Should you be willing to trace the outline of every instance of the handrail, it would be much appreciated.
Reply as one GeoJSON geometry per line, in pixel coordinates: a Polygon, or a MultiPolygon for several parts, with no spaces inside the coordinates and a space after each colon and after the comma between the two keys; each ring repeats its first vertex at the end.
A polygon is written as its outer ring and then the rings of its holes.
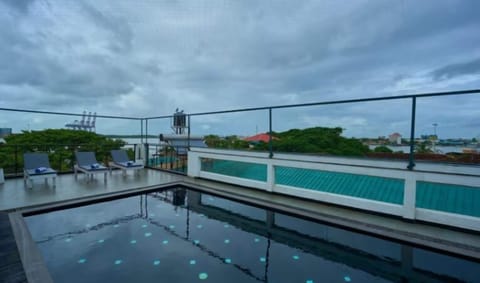
{"type": "MultiPolygon", "coordinates": [[[[436,92],[411,94],[396,96],[389,96],[353,99],[341,100],[336,100],[315,102],[295,104],[268,106],[245,108],[203,112],[190,113],[189,116],[196,116],[240,112],[264,110],[275,109],[290,108],[314,106],[324,105],[366,102],[388,100],[395,100],[402,99],[426,97],[447,96],[480,93],[480,89],[473,89],[469,90],[465,90],[441,92],[436,92]]],[[[84,115],[83,113],[61,112],[24,109],[8,108],[0,107],[0,111],[7,111],[42,114],[72,116],[78,116],[80,117],[84,115]]],[[[96,114],[98,118],[122,119],[143,121],[144,120],[161,119],[174,117],[172,115],[168,115],[145,117],[130,117],[126,116],[104,115],[96,114]]]]}
{"type": "MultiPolygon", "coordinates": [[[[264,110],[275,109],[290,108],[303,107],[324,105],[339,104],[376,101],[387,100],[393,100],[413,98],[426,97],[446,96],[455,95],[471,94],[480,93],[480,89],[474,89],[470,90],[465,90],[444,92],[432,93],[409,94],[405,95],[395,96],[389,96],[366,98],[353,99],[343,100],[339,100],[294,104],[281,105],[246,108],[204,112],[190,113],[186,115],[193,116],[209,115],[218,114],[222,114],[238,112],[242,112],[264,110]]],[[[164,116],[148,117],[143,118],[145,119],[161,119],[173,117],[173,115],[165,115],[164,116]]]]}
{"type": "MultiPolygon", "coordinates": [[[[0,108],[0,111],[10,111],[15,112],[32,113],[43,114],[54,115],[73,116],[77,116],[81,117],[85,115],[85,114],[66,112],[65,112],[43,111],[39,110],[21,109],[11,108],[0,108]]],[[[132,120],[141,120],[142,118],[131,117],[123,116],[105,115],[101,115],[97,114],[96,117],[99,118],[123,119],[132,120]]]]}
{"type": "MultiPolygon", "coordinates": [[[[273,132],[272,125],[272,111],[275,109],[279,109],[305,107],[327,105],[367,102],[407,99],[411,99],[412,108],[411,113],[411,119],[410,140],[409,144],[410,148],[408,165],[406,166],[409,170],[413,170],[415,166],[414,148],[415,144],[415,133],[416,111],[416,102],[417,98],[448,96],[471,94],[480,94],[480,89],[473,89],[469,90],[450,91],[442,92],[435,92],[411,94],[396,96],[389,96],[365,98],[352,99],[328,101],[296,104],[269,106],[226,110],[192,113],[186,114],[188,118],[188,131],[190,134],[190,117],[195,116],[210,115],[223,114],[253,111],[268,110],[269,133],[273,132]]],[[[273,144],[272,135],[269,134],[268,149],[270,158],[273,158],[273,144]]],[[[148,120],[155,119],[164,119],[174,117],[171,115],[166,116],[147,117],[143,119],[148,123],[148,120]]]]}
{"type": "MultiPolygon", "coordinates": [[[[196,116],[242,112],[264,110],[268,110],[269,133],[273,132],[272,125],[272,111],[276,109],[294,108],[303,107],[352,103],[392,100],[411,99],[412,101],[410,140],[410,156],[407,168],[411,170],[415,167],[414,146],[415,131],[416,101],[417,98],[461,95],[470,94],[480,94],[480,89],[471,89],[469,90],[464,90],[440,92],[435,92],[411,94],[395,96],[388,96],[364,98],[339,100],[315,102],[295,104],[269,106],[224,110],[204,112],[199,112],[186,114],[188,121],[188,136],[190,137],[191,130],[190,127],[190,120],[192,116],[196,116]]],[[[144,143],[144,137],[148,136],[148,124],[149,120],[171,118],[175,115],[167,115],[151,117],[134,117],[103,115],[97,115],[98,118],[104,118],[134,120],[140,121],[140,127],[141,143],[144,143]]],[[[67,112],[57,112],[8,108],[0,108],[0,111],[11,111],[33,113],[57,115],[78,116],[83,116],[84,114],[71,113],[67,112]]],[[[270,158],[273,157],[272,135],[269,135],[269,148],[270,158]]]]}

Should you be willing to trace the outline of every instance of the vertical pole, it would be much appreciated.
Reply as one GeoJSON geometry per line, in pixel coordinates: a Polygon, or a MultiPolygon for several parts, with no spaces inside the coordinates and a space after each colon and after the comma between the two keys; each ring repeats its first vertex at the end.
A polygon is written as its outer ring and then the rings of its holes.
{"type": "Polygon", "coordinates": [[[144,164],[148,166],[149,166],[149,161],[150,161],[148,156],[149,152],[148,135],[148,119],[145,119],[145,142],[144,146],[145,150],[145,155],[144,164]]]}
{"type": "Polygon", "coordinates": [[[272,135],[272,108],[269,108],[269,158],[272,158],[273,156],[273,152],[272,135]]]}
{"type": "Polygon", "coordinates": [[[188,164],[188,158],[190,149],[191,141],[190,143],[191,135],[191,116],[189,115],[187,115],[187,145],[186,154],[184,158],[182,160],[181,168],[182,168],[181,172],[185,173],[185,164],[188,164]]]}
{"type": "Polygon", "coordinates": [[[187,131],[188,139],[187,144],[189,150],[190,148],[190,143],[191,129],[190,125],[191,117],[190,115],[187,116],[188,122],[187,131]]]}
{"type": "Polygon", "coordinates": [[[15,145],[14,156],[15,161],[14,164],[15,164],[14,166],[14,170],[15,176],[17,176],[18,170],[18,147],[19,146],[15,145]]]}
{"type": "MultiPolygon", "coordinates": [[[[140,125],[141,123],[140,132],[140,146],[141,144],[142,146],[143,144],[143,119],[144,118],[140,119],[140,125]]],[[[139,154],[138,158],[142,157],[142,153],[140,152],[139,153],[139,154]]],[[[140,151],[142,151],[143,149],[143,147],[141,146],[141,150],[140,151]]],[[[143,160],[143,161],[145,165],[145,160],[143,160]]],[[[137,159],[137,156],[134,158],[137,159]]],[[[136,152],[135,155],[137,155],[136,152]]]]}
{"type": "Polygon", "coordinates": [[[414,159],[415,133],[415,126],[416,106],[416,98],[414,95],[412,98],[411,123],[410,141],[410,145],[409,162],[407,168],[412,171],[415,165],[414,159]]]}
{"type": "Polygon", "coordinates": [[[146,142],[148,145],[148,119],[145,119],[145,136],[146,142]]]}
{"type": "Polygon", "coordinates": [[[140,143],[143,144],[143,119],[140,119],[141,125],[140,135],[141,137],[140,143]]]}

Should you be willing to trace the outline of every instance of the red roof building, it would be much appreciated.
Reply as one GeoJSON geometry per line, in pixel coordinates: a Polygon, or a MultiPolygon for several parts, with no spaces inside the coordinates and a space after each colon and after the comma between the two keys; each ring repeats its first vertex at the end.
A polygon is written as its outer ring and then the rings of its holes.
{"type": "MultiPolygon", "coordinates": [[[[243,140],[247,141],[254,142],[259,142],[261,141],[267,143],[269,142],[269,134],[265,133],[260,133],[262,134],[253,135],[255,136],[248,137],[243,140]]],[[[279,138],[273,137],[272,136],[272,140],[276,140],[279,138]]]]}

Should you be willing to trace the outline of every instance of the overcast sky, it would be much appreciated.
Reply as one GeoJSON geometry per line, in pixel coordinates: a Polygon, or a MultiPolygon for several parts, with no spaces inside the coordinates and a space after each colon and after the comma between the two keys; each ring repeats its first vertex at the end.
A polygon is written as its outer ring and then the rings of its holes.
{"type": "MultiPolygon", "coordinates": [[[[172,114],[177,107],[188,113],[263,106],[467,89],[480,89],[480,0],[448,0],[290,1],[141,0],[93,1],[68,0],[48,1],[0,0],[0,107],[81,113],[85,110],[107,115],[146,117],[172,114]]],[[[273,126],[275,131],[316,126],[339,126],[345,129],[345,136],[374,137],[398,132],[409,137],[410,100],[375,103],[351,104],[273,111],[273,126]]],[[[439,137],[480,137],[480,94],[418,100],[417,134],[432,134],[436,122],[439,137]]],[[[250,135],[268,130],[268,112],[192,117],[192,133],[205,133],[250,135]]],[[[77,118],[0,111],[0,127],[11,127],[17,132],[27,129],[60,128],[77,118]]],[[[139,122],[98,119],[97,133],[139,133],[139,122]]],[[[170,133],[169,121],[149,121],[149,133],[170,133]]]]}

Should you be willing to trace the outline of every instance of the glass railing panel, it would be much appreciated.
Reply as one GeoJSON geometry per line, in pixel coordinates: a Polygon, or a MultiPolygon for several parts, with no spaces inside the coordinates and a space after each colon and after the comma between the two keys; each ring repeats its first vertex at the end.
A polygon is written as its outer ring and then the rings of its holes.
{"type": "Polygon", "coordinates": [[[147,164],[150,168],[166,170],[169,170],[182,173],[186,173],[188,169],[187,166],[188,162],[187,158],[188,146],[171,146],[167,144],[148,144],[148,148],[147,152],[148,156],[147,164]]]}
{"type": "Polygon", "coordinates": [[[408,148],[410,131],[410,119],[411,101],[407,99],[399,100],[375,101],[320,105],[307,107],[274,109],[273,114],[274,135],[273,148],[274,152],[285,152],[343,157],[394,159],[403,159],[408,162],[408,150],[403,150],[403,154],[397,155],[390,154],[400,150],[396,147],[403,147],[408,148]],[[392,109],[396,113],[392,116],[392,109]]]}
{"type": "Polygon", "coordinates": [[[480,105],[480,96],[476,95],[462,95],[456,96],[425,97],[417,100],[416,133],[415,159],[419,162],[424,161],[438,163],[480,164],[480,130],[478,126],[478,117],[473,114],[477,112],[477,105],[480,105]]]}
{"type": "Polygon", "coordinates": [[[192,133],[204,137],[205,144],[210,148],[236,150],[254,150],[267,151],[269,148],[260,147],[256,147],[262,138],[264,139],[269,130],[269,121],[268,110],[258,110],[256,111],[251,111],[193,116],[191,119],[192,133]]]}

